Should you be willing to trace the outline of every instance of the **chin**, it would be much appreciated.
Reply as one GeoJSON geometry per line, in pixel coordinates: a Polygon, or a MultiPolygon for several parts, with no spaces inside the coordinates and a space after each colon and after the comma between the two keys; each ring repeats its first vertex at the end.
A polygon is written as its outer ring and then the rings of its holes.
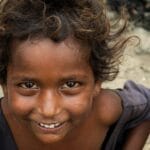
{"type": "Polygon", "coordinates": [[[63,140],[64,138],[64,136],[52,135],[38,135],[36,136],[39,141],[44,144],[50,144],[57,143],[63,140]]]}

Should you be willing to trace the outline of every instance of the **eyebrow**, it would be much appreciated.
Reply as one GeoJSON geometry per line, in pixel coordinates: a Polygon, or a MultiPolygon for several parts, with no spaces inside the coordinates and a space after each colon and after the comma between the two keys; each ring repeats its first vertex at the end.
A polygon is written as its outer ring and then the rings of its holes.
{"type": "Polygon", "coordinates": [[[34,81],[32,80],[36,81],[36,78],[32,77],[28,77],[23,75],[19,75],[17,76],[13,76],[12,78],[13,80],[17,80],[28,81],[26,80],[31,81],[29,80],[34,81]]]}
{"type": "MultiPolygon", "coordinates": [[[[66,75],[65,77],[65,75],[60,78],[59,80],[65,81],[68,80],[76,80],[80,78],[80,79],[84,79],[84,80],[88,79],[88,75],[78,74],[73,74],[69,75],[66,75]]],[[[38,81],[38,78],[34,77],[35,76],[30,75],[30,77],[27,75],[23,75],[25,74],[21,75],[17,75],[12,77],[12,80],[17,80],[28,81],[26,80],[31,81],[29,80],[34,81],[38,81]]]]}
{"type": "Polygon", "coordinates": [[[88,79],[88,75],[74,74],[75,75],[71,75],[62,77],[62,80],[69,80],[67,79],[71,80],[84,79],[84,80],[88,79]]]}

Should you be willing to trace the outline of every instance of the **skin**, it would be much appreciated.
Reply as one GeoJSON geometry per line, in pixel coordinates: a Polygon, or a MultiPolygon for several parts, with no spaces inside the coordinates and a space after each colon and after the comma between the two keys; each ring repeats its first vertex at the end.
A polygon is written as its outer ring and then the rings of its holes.
{"type": "Polygon", "coordinates": [[[23,150],[30,149],[34,150],[49,149],[60,150],[71,149],[76,150],[82,148],[84,150],[96,150],[100,148],[103,141],[110,126],[120,117],[122,110],[120,99],[112,92],[107,92],[108,94],[101,88],[100,83],[95,81],[91,67],[83,56],[84,49],[80,47],[77,43],[70,39],[68,39],[60,43],[53,43],[50,39],[44,38],[43,39],[29,40],[22,42],[15,40],[12,45],[12,49],[13,53],[11,63],[8,65],[7,82],[4,86],[3,84],[4,98],[2,101],[2,109],[13,134],[16,143],[19,149],[23,150]],[[59,123],[58,127],[51,129],[42,126],[42,124],[49,125],[59,123]]]}
{"type": "Polygon", "coordinates": [[[136,127],[128,132],[128,136],[125,142],[124,143],[123,150],[134,150],[132,149],[141,150],[143,148],[146,141],[150,133],[150,121],[145,121],[141,123],[136,127]]]}

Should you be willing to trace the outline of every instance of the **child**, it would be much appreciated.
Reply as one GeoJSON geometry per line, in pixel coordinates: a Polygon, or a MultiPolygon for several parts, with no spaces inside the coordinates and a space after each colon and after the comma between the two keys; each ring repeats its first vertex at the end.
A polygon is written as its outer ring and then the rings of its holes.
{"type": "Polygon", "coordinates": [[[118,71],[118,59],[127,40],[117,40],[122,30],[115,34],[110,34],[109,22],[105,16],[103,4],[96,0],[15,0],[7,2],[0,19],[0,79],[3,90],[4,96],[1,100],[0,117],[0,149],[5,150],[42,150],[65,150],[69,149],[74,150],[96,150],[103,149],[107,150],[126,149],[141,149],[148,135],[148,127],[150,115],[150,90],[138,85],[130,81],[126,84],[124,89],[111,91],[102,89],[101,85],[104,81],[113,79],[116,75],[118,71]],[[113,41],[117,42],[112,45],[113,41]]]}

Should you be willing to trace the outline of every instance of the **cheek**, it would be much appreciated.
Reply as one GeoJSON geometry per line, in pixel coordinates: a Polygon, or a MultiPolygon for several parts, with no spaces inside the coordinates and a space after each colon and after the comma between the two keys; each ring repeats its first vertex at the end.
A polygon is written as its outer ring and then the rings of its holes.
{"type": "Polygon", "coordinates": [[[14,94],[9,94],[8,98],[7,96],[8,105],[10,109],[12,112],[13,113],[17,115],[20,115],[21,116],[29,114],[33,109],[34,107],[34,101],[30,98],[28,98],[24,96],[18,95],[20,94],[12,93],[14,94]]]}
{"type": "Polygon", "coordinates": [[[93,102],[93,97],[91,95],[87,94],[81,94],[83,95],[76,96],[74,97],[68,101],[67,102],[68,110],[72,115],[78,117],[76,116],[86,115],[91,111],[93,102]]]}

